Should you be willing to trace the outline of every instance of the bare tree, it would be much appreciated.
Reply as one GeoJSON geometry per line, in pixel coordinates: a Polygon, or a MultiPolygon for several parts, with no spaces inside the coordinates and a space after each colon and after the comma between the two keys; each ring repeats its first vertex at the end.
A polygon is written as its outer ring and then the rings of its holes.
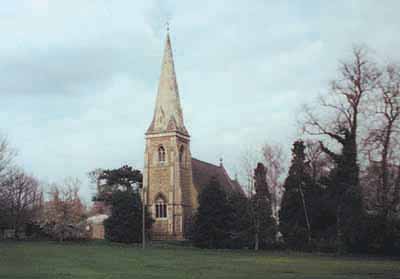
{"type": "Polygon", "coordinates": [[[368,57],[365,48],[354,48],[352,60],[348,62],[341,62],[339,70],[339,77],[335,80],[331,82],[329,96],[320,99],[320,110],[318,114],[306,108],[305,112],[306,118],[304,126],[304,131],[310,135],[315,135],[322,136],[338,144],[342,148],[339,153],[331,151],[321,140],[320,144],[321,150],[333,159],[336,166],[335,186],[334,193],[336,201],[337,237],[339,244],[339,249],[341,249],[343,241],[343,228],[351,226],[351,219],[344,216],[353,215],[353,212],[345,212],[349,210],[361,210],[361,203],[358,199],[359,178],[358,149],[359,117],[365,103],[367,96],[376,89],[380,76],[380,72],[375,65],[368,57]],[[355,206],[355,199],[359,205],[355,206]],[[347,206],[352,203],[352,207],[347,206]]]}
{"type": "Polygon", "coordinates": [[[278,220],[278,214],[280,203],[282,197],[283,191],[283,175],[285,174],[286,170],[285,166],[286,158],[285,154],[281,145],[275,144],[271,144],[265,143],[262,148],[263,161],[267,170],[266,177],[267,183],[269,187],[269,191],[271,195],[271,203],[273,215],[278,220]]]}
{"type": "Polygon", "coordinates": [[[240,162],[239,173],[242,178],[244,181],[243,185],[245,186],[245,190],[249,198],[255,194],[254,182],[254,168],[261,159],[261,153],[258,149],[251,147],[246,148],[241,154],[240,158],[240,162]]]}
{"type": "Polygon", "coordinates": [[[27,224],[36,222],[43,204],[43,194],[39,186],[37,179],[32,176],[28,175],[22,170],[17,168],[14,168],[9,171],[3,184],[2,191],[3,195],[2,196],[4,202],[3,207],[7,209],[9,223],[10,227],[14,229],[16,239],[18,237],[22,227],[27,224]]]}
{"type": "Polygon", "coordinates": [[[369,130],[369,134],[365,142],[369,160],[371,164],[375,164],[379,165],[379,186],[376,190],[377,204],[384,216],[386,217],[391,209],[396,206],[392,197],[400,190],[395,190],[396,183],[395,182],[396,163],[400,158],[398,149],[399,145],[400,131],[400,67],[395,65],[389,65],[383,70],[378,83],[376,93],[371,103],[372,107],[372,113],[373,125],[369,130]]]}
{"type": "Polygon", "coordinates": [[[322,177],[326,177],[331,170],[333,166],[332,165],[332,160],[323,152],[319,143],[315,141],[311,140],[305,140],[305,155],[306,163],[308,167],[310,174],[313,180],[313,183],[317,185],[322,177]]]}
{"type": "Polygon", "coordinates": [[[1,184],[1,180],[2,182],[5,178],[7,174],[7,170],[11,167],[12,163],[12,161],[16,155],[16,151],[11,148],[8,142],[6,137],[0,135],[0,186],[1,184]]]}
{"type": "Polygon", "coordinates": [[[75,231],[74,233],[75,226],[85,219],[85,212],[86,210],[79,196],[79,187],[81,183],[78,179],[67,178],[61,186],[56,184],[51,185],[51,188],[49,192],[50,199],[46,202],[45,211],[44,222],[51,226],[51,233],[61,241],[62,241],[68,237],[74,237],[75,231]]]}
{"type": "Polygon", "coordinates": [[[321,110],[317,112],[318,115],[308,107],[304,108],[306,118],[303,128],[306,134],[312,135],[325,136],[343,145],[345,129],[351,136],[356,137],[358,128],[359,115],[363,99],[376,88],[380,75],[379,71],[373,62],[369,61],[365,48],[353,48],[353,61],[340,63],[339,73],[340,77],[336,80],[332,81],[330,87],[329,96],[320,96],[320,106],[321,110]]]}

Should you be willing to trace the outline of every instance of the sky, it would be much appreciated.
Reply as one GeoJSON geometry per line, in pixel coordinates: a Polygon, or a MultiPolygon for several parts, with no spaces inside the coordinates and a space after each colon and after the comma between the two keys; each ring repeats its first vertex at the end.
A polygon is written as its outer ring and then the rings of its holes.
{"type": "Polygon", "coordinates": [[[7,136],[10,143],[18,152],[16,162],[30,173],[47,182],[59,182],[68,177],[79,177],[83,182],[81,192],[88,201],[93,192],[87,181],[87,172],[96,168],[117,168],[126,163],[142,170],[144,157],[144,134],[151,121],[156,97],[166,31],[166,22],[170,21],[171,37],[178,83],[186,126],[191,134],[191,151],[193,157],[217,164],[222,157],[225,166],[232,176],[240,171],[240,159],[245,150],[258,148],[264,143],[281,144],[289,156],[292,141],[301,137],[298,121],[301,105],[314,103],[317,96],[326,92],[330,80],[336,77],[339,61],[349,58],[353,45],[366,45],[373,57],[380,61],[400,61],[400,19],[398,15],[400,1],[347,0],[327,1],[180,1],[150,0],[144,1],[120,0],[116,1],[96,0],[16,0],[3,2],[0,8],[0,133],[7,136]]]}

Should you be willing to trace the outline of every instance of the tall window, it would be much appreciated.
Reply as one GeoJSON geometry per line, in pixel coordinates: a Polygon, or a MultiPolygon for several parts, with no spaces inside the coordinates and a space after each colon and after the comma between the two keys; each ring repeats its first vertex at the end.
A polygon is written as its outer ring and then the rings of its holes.
{"type": "Polygon", "coordinates": [[[164,199],[162,197],[158,197],[160,198],[157,198],[155,205],[156,214],[156,218],[167,218],[167,206],[164,199]]]}
{"type": "Polygon", "coordinates": [[[184,161],[184,147],[183,144],[180,148],[179,153],[179,160],[182,164],[184,161]]]}
{"type": "Polygon", "coordinates": [[[159,163],[160,162],[165,162],[165,148],[161,145],[158,150],[159,163]]]}

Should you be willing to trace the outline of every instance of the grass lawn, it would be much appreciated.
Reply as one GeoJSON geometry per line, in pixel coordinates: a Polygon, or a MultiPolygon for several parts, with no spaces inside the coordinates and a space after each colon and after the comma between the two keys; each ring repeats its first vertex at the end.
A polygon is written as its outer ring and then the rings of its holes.
{"type": "Polygon", "coordinates": [[[400,278],[400,261],[394,259],[365,257],[338,257],[322,255],[282,252],[224,251],[206,250],[171,245],[163,247],[159,245],[144,250],[140,248],[126,245],[110,244],[105,242],[71,243],[60,244],[48,242],[0,242],[0,278],[38,278],[42,279],[49,278],[152,278],[244,278],[248,279],[259,278],[384,278],[400,278]]]}

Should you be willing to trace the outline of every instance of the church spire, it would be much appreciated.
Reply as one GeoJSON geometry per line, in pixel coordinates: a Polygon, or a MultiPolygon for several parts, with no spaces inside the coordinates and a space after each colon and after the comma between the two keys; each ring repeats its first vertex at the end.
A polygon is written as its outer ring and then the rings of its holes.
{"type": "Polygon", "coordinates": [[[147,134],[176,131],[188,136],[188,133],[184,125],[183,115],[181,107],[179,94],[175,71],[170,37],[169,34],[169,30],[167,30],[167,34],[162,65],[156,102],[153,119],[151,124],[147,131],[147,134]]]}

